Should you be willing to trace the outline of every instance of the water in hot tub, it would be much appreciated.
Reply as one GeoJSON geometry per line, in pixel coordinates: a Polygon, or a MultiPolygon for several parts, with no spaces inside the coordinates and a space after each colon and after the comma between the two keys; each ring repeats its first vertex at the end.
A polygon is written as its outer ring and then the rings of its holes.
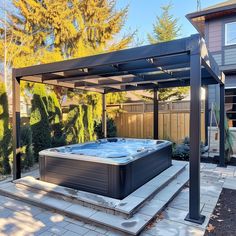
{"type": "Polygon", "coordinates": [[[89,143],[81,145],[75,145],[66,147],[62,150],[60,150],[60,151],[73,154],[82,155],[93,156],[105,158],[118,158],[130,156],[134,156],[142,152],[147,152],[155,149],[156,144],[156,140],[131,140],[123,139],[125,140],[109,141],[100,141],[92,143],[89,143]]]}

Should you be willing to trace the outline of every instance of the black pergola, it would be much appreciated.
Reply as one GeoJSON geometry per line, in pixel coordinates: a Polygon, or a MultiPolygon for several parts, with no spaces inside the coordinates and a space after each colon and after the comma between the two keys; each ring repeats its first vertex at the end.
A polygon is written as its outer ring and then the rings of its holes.
{"type": "MultiPolygon", "coordinates": [[[[162,43],[123,50],[92,56],[52,63],[16,69],[12,70],[13,91],[13,178],[17,179],[21,177],[21,170],[20,165],[21,161],[20,148],[20,80],[46,84],[97,92],[101,93],[103,97],[103,118],[102,116],[104,138],[106,135],[106,103],[105,94],[113,92],[153,89],[154,93],[154,138],[158,140],[158,89],[185,86],[190,86],[191,93],[190,114],[190,182],[189,213],[186,219],[194,222],[201,223],[204,221],[204,217],[200,214],[200,134],[201,86],[207,87],[210,84],[219,84],[220,90],[220,166],[224,166],[224,145],[225,141],[224,126],[224,74],[220,72],[217,64],[208,52],[204,40],[198,35],[193,35],[189,37],[162,43]]],[[[207,102],[206,98],[206,109],[208,110],[207,102]]],[[[205,119],[209,116],[206,114],[205,119]]]]}

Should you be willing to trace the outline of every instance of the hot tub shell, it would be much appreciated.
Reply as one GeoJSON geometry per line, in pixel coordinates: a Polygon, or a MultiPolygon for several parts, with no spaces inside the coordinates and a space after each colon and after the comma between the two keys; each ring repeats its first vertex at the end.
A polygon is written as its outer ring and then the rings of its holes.
{"type": "Polygon", "coordinates": [[[83,156],[72,154],[56,152],[55,149],[50,149],[42,151],[39,154],[40,180],[75,189],[81,190],[118,199],[122,199],[166,169],[171,166],[172,148],[171,142],[167,141],[156,141],[161,143],[161,145],[157,144],[155,150],[147,151],[149,152],[140,153],[132,160],[125,161],[121,163],[113,161],[112,158],[99,158],[88,156],[83,156]]]}

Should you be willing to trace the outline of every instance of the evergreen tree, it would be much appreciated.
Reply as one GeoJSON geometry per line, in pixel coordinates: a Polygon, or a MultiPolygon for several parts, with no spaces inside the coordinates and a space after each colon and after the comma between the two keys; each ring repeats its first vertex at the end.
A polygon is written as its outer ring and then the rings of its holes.
{"type": "Polygon", "coordinates": [[[168,41],[172,40],[178,37],[180,32],[181,28],[178,24],[178,19],[174,18],[174,16],[170,14],[170,10],[172,9],[173,5],[170,3],[161,7],[162,11],[162,12],[161,16],[157,16],[156,18],[156,22],[153,25],[153,34],[148,34],[148,39],[151,44],[168,41]]]}
{"type": "Polygon", "coordinates": [[[34,162],[34,155],[32,141],[32,133],[31,128],[29,125],[25,125],[21,127],[21,134],[20,138],[21,154],[22,164],[22,168],[26,168],[26,169],[32,166],[33,166],[34,162]]]}
{"type": "Polygon", "coordinates": [[[94,140],[94,122],[93,113],[93,109],[92,105],[85,105],[83,106],[84,114],[84,119],[83,123],[85,127],[85,141],[90,141],[94,140]]]}
{"type": "Polygon", "coordinates": [[[85,135],[84,118],[84,113],[82,105],[78,105],[80,106],[70,106],[70,108],[67,119],[66,128],[65,126],[66,134],[66,140],[68,144],[81,143],[83,143],[85,139],[85,135]]]}
{"type": "Polygon", "coordinates": [[[38,161],[38,153],[42,150],[51,147],[51,141],[50,128],[47,109],[47,95],[46,90],[44,85],[40,84],[35,84],[33,91],[32,108],[30,119],[30,123],[32,132],[32,138],[34,150],[35,160],[38,161]]]}
{"type": "MultiPolygon", "coordinates": [[[[168,4],[161,7],[162,11],[162,12],[161,16],[157,16],[156,21],[153,25],[153,34],[148,34],[148,41],[152,44],[168,41],[176,39],[179,36],[181,28],[178,23],[178,19],[174,18],[174,17],[170,12],[173,6],[171,3],[168,4]]],[[[159,99],[162,100],[167,100],[171,98],[173,98],[176,100],[180,100],[184,98],[188,93],[189,89],[188,87],[181,87],[179,88],[170,88],[160,89],[159,92],[159,99]]]]}
{"type": "MultiPolygon", "coordinates": [[[[43,63],[53,61],[61,60],[67,58],[77,57],[102,52],[105,50],[115,50],[127,47],[130,43],[133,37],[133,33],[126,35],[121,39],[117,41],[116,36],[121,30],[126,19],[128,8],[119,10],[115,10],[116,1],[108,0],[60,0],[56,1],[38,0],[13,0],[13,4],[17,11],[8,11],[8,34],[12,41],[9,50],[9,55],[13,52],[18,52],[16,57],[14,57],[14,64],[20,66],[23,64],[35,64],[39,62],[43,63]],[[20,46],[21,50],[17,51],[20,46]]],[[[0,48],[3,47],[3,28],[0,24],[0,48]]]]}
{"type": "Polygon", "coordinates": [[[62,113],[60,104],[56,94],[54,91],[51,91],[48,96],[48,108],[47,108],[49,116],[49,120],[51,131],[52,143],[52,147],[60,146],[65,145],[65,137],[63,132],[63,128],[62,113]]]}
{"type": "Polygon", "coordinates": [[[11,170],[9,162],[10,149],[11,137],[11,132],[9,128],[9,118],[8,105],[8,101],[4,82],[0,82],[0,174],[8,174],[12,171],[11,170]]]}

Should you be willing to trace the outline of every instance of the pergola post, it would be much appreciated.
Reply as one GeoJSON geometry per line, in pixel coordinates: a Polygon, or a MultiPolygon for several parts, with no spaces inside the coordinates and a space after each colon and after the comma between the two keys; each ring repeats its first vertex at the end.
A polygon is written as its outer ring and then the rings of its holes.
{"type": "Polygon", "coordinates": [[[102,95],[102,129],[103,137],[106,138],[107,138],[107,121],[106,106],[106,95],[104,92],[102,95]]]}
{"type": "Polygon", "coordinates": [[[159,88],[154,88],[153,93],[154,93],[153,100],[153,131],[154,129],[153,133],[154,139],[158,139],[159,134],[158,127],[158,121],[159,105],[158,89],[159,88]]]}
{"type": "Polygon", "coordinates": [[[225,91],[224,84],[220,84],[220,128],[219,149],[219,165],[220,167],[224,167],[225,165],[225,91]]]}
{"type": "Polygon", "coordinates": [[[203,87],[205,88],[205,106],[204,111],[205,115],[204,113],[205,117],[204,115],[205,119],[205,123],[204,121],[205,125],[205,145],[208,146],[208,132],[209,116],[209,97],[208,90],[208,86],[203,87]]]}
{"type": "Polygon", "coordinates": [[[190,51],[190,95],[191,99],[190,104],[190,170],[189,189],[190,193],[189,194],[189,212],[185,219],[185,220],[200,224],[204,222],[205,217],[200,214],[200,153],[201,131],[201,60],[200,51],[198,45],[198,50],[194,50],[190,51]]]}
{"type": "Polygon", "coordinates": [[[21,178],[21,162],[20,143],[20,78],[17,78],[15,75],[15,71],[13,68],[12,73],[12,80],[13,98],[12,115],[13,135],[13,180],[21,178]]]}

